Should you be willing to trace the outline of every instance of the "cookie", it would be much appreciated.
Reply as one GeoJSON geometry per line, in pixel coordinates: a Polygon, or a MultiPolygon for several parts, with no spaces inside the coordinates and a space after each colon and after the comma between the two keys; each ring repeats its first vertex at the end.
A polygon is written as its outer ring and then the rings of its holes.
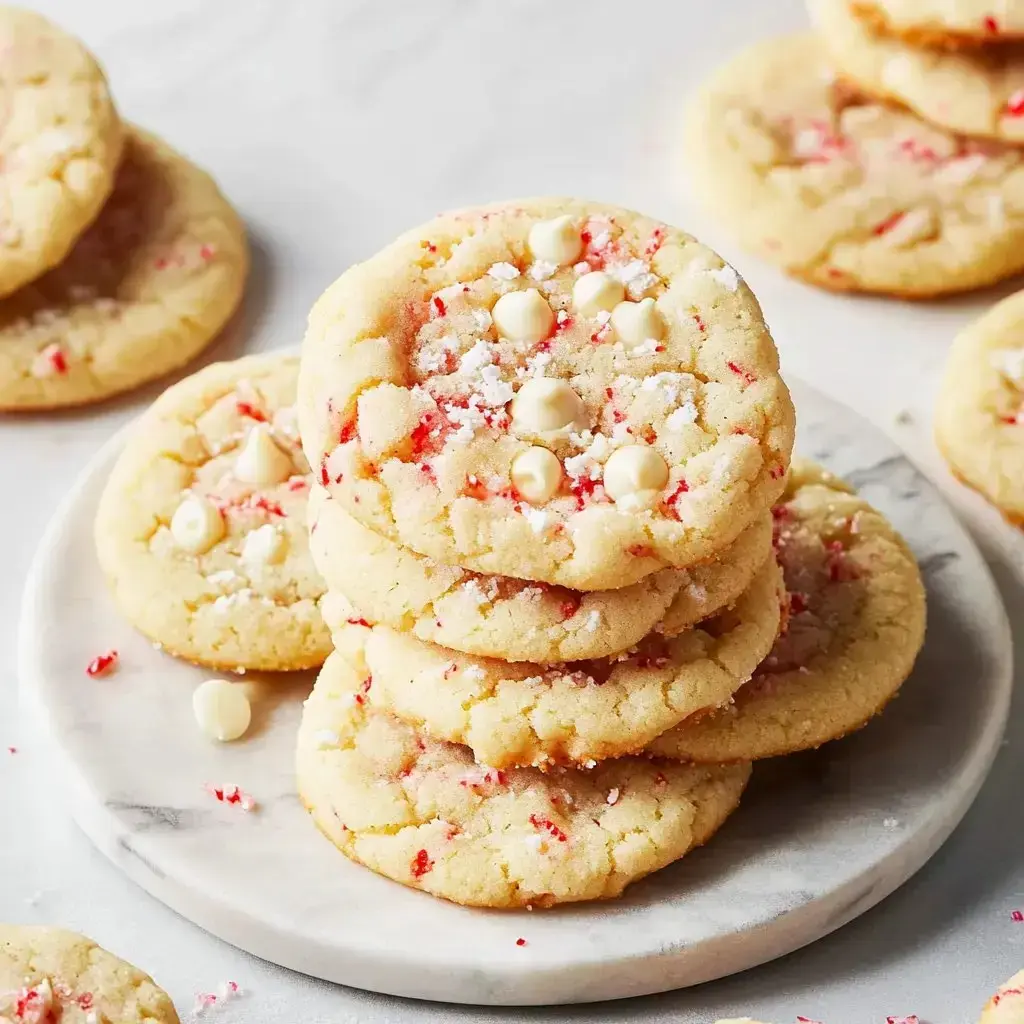
{"type": "Polygon", "coordinates": [[[40,15],[13,7],[0,7],[0,51],[3,55],[4,76],[0,89],[0,119],[3,125],[0,149],[5,184],[0,202],[0,297],[13,292],[61,262],[75,242],[99,212],[112,189],[123,142],[123,130],[101,68],[83,45],[40,15]]]}
{"type": "Polygon", "coordinates": [[[1024,40],[1024,6],[1016,0],[1005,0],[997,3],[992,0],[848,0],[849,7],[873,32],[898,37],[915,46],[953,48],[1024,40]]]}
{"type": "Polygon", "coordinates": [[[849,10],[848,0],[807,0],[825,48],[840,73],[868,93],[900,102],[922,117],[951,131],[1019,144],[1024,142],[1024,60],[1018,47],[990,47],[955,51],[918,48],[901,40],[875,34],[849,10]]]}
{"type": "Polygon", "coordinates": [[[694,102],[688,126],[689,169],[701,198],[717,212],[747,248],[795,276],[831,290],[876,292],[914,298],[966,290],[995,282],[1024,268],[1024,167],[1020,151],[995,145],[979,145],[928,125],[902,109],[861,97],[834,81],[817,36],[802,34],[765,41],[743,52],[713,76],[694,102]]]}
{"type": "Polygon", "coordinates": [[[329,657],[305,706],[298,742],[297,777],[300,796],[320,830],[348,857],[397,882],[461,904],[488,907],[535,907],[618,896],[628,884],[665,866],[707,841],[736,807],[749,776],[749,766],[708,767],[626,758],[601,764],[592,771],[541,772],[533,768],[502,772],[475,764],[467,748],[428,739],[363,701],[366,677],[336,652],[329,657]]]}
{"type": "Polygon", "coordinates": [[[861,728],[891,700],[909,674],[924,640],[925,594],[916,562],[901,538],[883,516],[815,466],[794,466],[783,501],[776,507],[777,551],[789,594],[788,627],[752,680],[740,690],[727,708],[687,720],[648,747],[653,754],[703,762],[757,759],[815,747],[861,728]]]}
{"type": "Polygon", "coordinates": [[[130,127],[114,190],[103,211],[59,267],[0,302],[0,410],[55,408],[95,402],[161,376],[187,363],[215,337],[240,302],[249,263],[244,227],[211,178],[157,138],[130,127]]]}
{"type": "Polygon", "coordinates": [[[429,644],[382,626],[347,625],[334,634],[335,646],[372,681],[365,694],[366,703],[394,715],[438,739],[468,745],[479,763],[502,769],[517,766],[585,765],[642,750],[650,741],[696,711],[725,704],[752,675],[775,641],[780,625],[781,576],[773,560],[761,570],[733,608],[671,639],[655,632],[628,652],[608,658],[546,666],[476,658],[429,644]]]}
{"type": "Polygon", "coordinates": [[[167,390],[137,422],[102,494],[94,526],[98,558],[120,612],[140,631],[173,654],[197,663],[227,670],[293,670],[320,666],[330,649],[330,637],[316,606],[324,590],[309,553],[306,508],[311,477],[298,440],[294,407],[299,359],[277,353],[212,365],[167,390]]]}
{"type": "Polygon", "coordinates": [[[314,306],[304,344],[299,407],[304,446],[317,476],[351,515],[375,532],[444,564],[585,590],[623,588],[664,567],[685,567],[714,555],[761,515],[780,492],[793,441],[793,406],[778,372],[778,356],[755,298],[731,267],[683,232],[626,210],[569,199],[542,199],[443,214],[345,273],[314,306]]]}
{"type": "Polygon", "coordinates": [[[939,447],[955,474],[997,506],[1010,521],[1024,525],[1024,292],[1019,292],[995,305],[956,337],[950,349],[935,409],[935,435],[939,447]]]}
{"type": "Polygon", "coordinates": [[[979,1019],[979,1024],[1024,1024],[1024,971],[1020,971],[1002,985],[986,1004],[979,1019]]]}
{"type": "Polygon", "coordinates": [[[604,657],[633,647],[661,621],[663,632],[675,634],[735,601],[771,553],[771,518],[767,515],[746,529],[716,560],[687,570],[665,569],[620,590],[583,592],[500,576],[482,576],[456,567],[444,566],[402,547],[364,527],[317,484],[310,497],[311,547],[313,558],[330,591],[320,606],[332,631],[353,617],[384,625],[438,645],[471,654],[508,661],[558,662],[604,657]]]}
{"type": "Polygon", "coordinates": [[[31,1024],[102,1024],[179,1024],[179,1018],[169,997],[144,973],[80,935],[57,928],[0,924],[0,1020],[31,1024]]]}

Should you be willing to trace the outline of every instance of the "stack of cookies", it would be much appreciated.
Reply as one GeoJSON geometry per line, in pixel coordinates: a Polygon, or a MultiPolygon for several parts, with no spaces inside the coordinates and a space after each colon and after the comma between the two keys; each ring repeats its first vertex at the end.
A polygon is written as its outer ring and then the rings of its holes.
{"type": "Polygon", "coordinates": [[[808,0],[817,32],[767,40],[742,54],[717,73],[696,98],[689,124],[688,167],[701,198],[716,209],[746,247],[796,276],[825,288],[920,298],[986,286],[1024,270],[1024,62],[1019,48],[1010,44],[1024,33],[1024,9],[972,0],[808,0]]]}
{"type": "Polygon", "coordinates": [[[699,765],[676,760],[672,730],[731,702],[773,648],[789,609],[773,548],[773,507],[787,483],[795,416],[760,309],[737,272],[687,234],[629,211],[566,199],[528,201],[441,216],[345,273],[315,305],[303,349],[298,406],[302,440],[316,482],[309,514],[313,557],[329,589],[322,608],[336,645],[306,706],[297,752],[299,791],[319,826],[346,854],[387,876],[461,903],[490,906],[537,905],[610,896],[707,840],[735,807],[749,775],[747,759],[699,765]],[[643,755],[660,736],[666,755],[643,755]]]}
{"type": "Polygon", "coordinates": [[[0,145],[5,184],[0,209],[0,410],[47,409],[97,401],[149,381],[185,364],[217,335],[239,303],[249,263],[243,225],[210,178],[156,137],[119,119],[101,68],[83,45],[37,14],[11,7],[0,8],[0,47],[5,55],[2,99],[5,113],[0,145]]]}

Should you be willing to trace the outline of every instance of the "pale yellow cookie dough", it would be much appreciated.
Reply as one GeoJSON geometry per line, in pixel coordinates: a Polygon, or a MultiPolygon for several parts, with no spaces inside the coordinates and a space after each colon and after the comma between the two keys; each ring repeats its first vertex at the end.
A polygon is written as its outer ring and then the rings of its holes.
{"type": "Polygon", "coordinates": [[[53,927],[0,925],[0,1021],[10,1021],[14,1024],[165,1024],[179,1024],[179,1018],[169,997],[144,973],[81,935],[53,927]]]}
{"type": "Polygon", "coordinates": [[[913,45],[945,48],[986,45],[1024,39],[1024,4],[1019,0],[848,0],[850,9],[875,32],[896,36],[913,45]]]}
{"type": "Polygon", "coordinates": [[[1020,971],[1003,984],[999,988],[986,1004],[979,1019],[979,1024],[1024,1024],[1024,971],[1020,971]]]}
{"type": "Polygon", "coordinates": [[[950,348],[935,410],[936,442],[956,475],[998,507],[1009,520],[1024,525],[1024,291],[1003,300],[959,333],[950,348]]]}
{"type": "Polygon", "coordinates": [[[353,517],[382,535],[444,564],[586,590],[625,587],[663,567],[685,567],[714,555],[757,519],[780,493],[793,441],[794,415],[788,392],[778,374],[778,356],[755,298],[734,270],[684,232],[632,212],[572,199],[535,199],[446,214],[406,234],[335,281],[313,308],[303,350],[299,405],[305,451],[321,481],[353,517]]]}
{"type": "Polygon", "coordinates": [[[123,131],[101,67],[83,45],[40,15],[16,7],[2,6],[0,10],[0,154],[4,185],[0,199],[0,296],[9,294],[62,261],[79,236],[94,219],[110,194],[123,144],[123,131]]]}
{"type": "Polygon", "coordinates": [[[320,830],[348,857],[397,882],[461,904],[488,907],[546,907],[552,904],[617,897],[629,883],[665,866],[708,840],[736,806],[749,776],[749,766],[706,767],[627,757],[599,765],[594,770],[545,773],[530,768],[505,772],[475,764],[467,748],[419,737],[413,729],[374,709],[362,699],[367,678],[336,652],[329,657],[305,706],[298,742],[297,777],[300,796],[320,830]]]}
{"type": "Polygon", "coordinates": [[[950,131],[1016,143],[1024,143],[1024,50],[1018,46],[989,47],[954,51],[946,49],[924,49],[895,38],[875,34],[851,12],[847,0],[808,0],[808,5],[828,54],[841,74],[872,95],[889,98],[903,104],[921,116],[950,131]]]}
{"type": "Polygon", "coordinates": [[[758,759],[815,747],[861,728],[891,700],[909,674],[924,640],[925,594],[918,567],[907,546],[883,516],[846,489],[844,484],[810,464],[793,467],[784,500],[776,507],[777,553],[789,594],[788,627],[750,683],[738,691],[728,708],[687,720],[649,745],[650,753],[700,762],[758,759]]]}
{"type": "Polygon", "coordinates": [[[230,670],[294,670],[320,666],[330,649],[330,637],[316,605],[324,590],[309,553],[306,509],[311,478],[298,438],[294,406],[299,359],[273,352],[208,367],[167,390],[137,422],[104,490],[96,516],[95,539],[100,562],[119,610],[134,626],[169,652],[197,663],[230,670]]]}
{"type": "Polygon", "coordinates": [[[1019,150],[992,144],[980,145],[933,127],[904,110],[858,96],[834,80],[819,39],[810,33],[763,41],[738,55],[712,77],[693,102],[687,128],[688,170],[699,193],[747,248],[798,277],[828,289],[923,297],[975,288],[995,282],[1024,268],[1024,164],[1019,150]]]}
{"type": "Polygon", "coordinates": [[[671,639],[655,632],[631,651],[608,658],[545,667],[529,663],[513,664],[461,654],[381,626],[346,625],[334,634],[335,645],[373,681],[366,694],[367,702],[402,719],[436,738],[469,746],[479,762],[498,768],[521,766],[584,765],[638,751],[691,713],[725,704],[748,679],[772,647],[780,627],[781,576],[773,560],[761,570],[733,608],[671,639]]]}
{"type": "Polygon", "coordinates": [[[330,592],[320,606],[330,629],[337,629],[348,619],[366,619],[453,650],[507,661],[560,662],[607,656],[631,648],[660,623],[662,632],[673,635],[734,602],[771,553],[771,517],[766,515],[745,530],[716,560],[685,570],[662,570],[620,590],[584,592],[500,576],[485,576],[434,562],[365,528],[319,485],[315,485],[310,499],[311,547],[313,558],[330,592]]]}
{"type": "Polygon", "coordinates": [[[114,191],[104,209],[59,267],[0,302],[0,410],[53,408],[95,402],[161,376],[185,364],[213,340],[240,302],[248,267],[248,252],[242,223],[210,177],[158,139],[136,128],[129,129],[114,191]]]}

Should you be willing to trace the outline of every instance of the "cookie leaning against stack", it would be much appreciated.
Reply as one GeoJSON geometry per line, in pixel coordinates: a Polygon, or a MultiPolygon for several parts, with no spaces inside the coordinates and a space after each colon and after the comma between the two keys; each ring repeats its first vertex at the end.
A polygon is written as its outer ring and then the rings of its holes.
{"type": "Polygon", "coordinates": [[[396,880],[462,903],[487,906],[538,905],[610,896],[709,838],[736,804],[748,774],[745,766],[697,768],[635,756],[659,735],[697,712],[727,704],[769,652],[783,624],[782,580],[772,554],[769,508],[783,490],[795,421],[774,348],[755,299],[732,268],[684,233],[629,211],[566,199],[525,201],[440,216],[343,275],[315,305],[303,349],[298,408],[303,444],[318,484],[310,501],[311,550],[330,592],[321,604],[336,645],[307,705],[297,751],[299,790],[316,823],[347,855],[396,880]]]}

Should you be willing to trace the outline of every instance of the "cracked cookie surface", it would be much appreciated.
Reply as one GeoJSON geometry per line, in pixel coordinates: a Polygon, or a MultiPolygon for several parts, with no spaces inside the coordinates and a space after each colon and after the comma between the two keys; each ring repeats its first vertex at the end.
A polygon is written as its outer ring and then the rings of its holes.
{"type": "Polygon", "coordinates": [[[951,346],[935,409],[935,432],[938,445],[956,475],[991,501],[1014,523],[1024,523],[1024,292],[1019,292],[996,304],[983,316],[960,332],[951,346]]]}
{"type": "Polygon", "coordinates": [[[298,358],[270,353],[212,365],[167,390],[137,422],[102,494],[94,527],[98,558],[120,612],[139,630],[172,653],[197,663],[224,669],[294,670],[319,666],[330,649],[330,638],[316,605],[324,587],[309,555],[306,509],[311,478],[298,438],[294,409],[298,358]]]}
{"type": "Polygon", "coordinates": [[[594,770],[544,773],[532,768],[505,772],[477,765],[466,748],[418,736],[414,729],[371,707],[363,698],[366,676],[337,652],[324,665],[304,711],[298,739],[297,776],[300,796],[320,830],[348,857],[395,881],[465,905],[493,907],[547,906],[559,903],[616,897],[632,882],[671,863],[710,838],[737,805],[749,775],[749,766],[693,766],[628,757],[598,765],[594,770]]]}
{"type": "Polygon", "coordinates": [[[700,191],[747,248],[798,277],[829,289],[922,297],[980,287],[1005,278],[1024,267],[1024,161],[1018,149],[969,140],[937,128],[894,106],[861,97],[834,79],[816,35],[802,34],[762,42],[743,52],[715,74],[692,105],[687,134],[690,169],[700,191]]]}
{"type": "Polygon", "coordinates": [[[149,976],[81,935],[52,927],[0,925],[0,1020],[16,1022],[59,1022],[63,1024],[91,1024],[108,1021],[112,1024],[179,1024],[179,1018],[168,995],[159,988],[149,976]]]}
{"type": "Polygon", "coordinates": [[[0,296],[9,294],[62,261],[84,229],[93,221],[110,193],[123,143],[123,130],[100,66],[82,44],[38,14],[12,7],[0,7],[0,150],[5,182],[0,201],[0,296]]]}
{"type": "Polygon", "coordinates": [[[734,607],[672,638],[655,632],[630,651],[613,657],[548,666],[477,658],[432,645],[382,626],[347,624],[333,634],[336,646],[373,681],[364,695],[367,703],[396,716],[438,739],[469,745],[478,761],[496,768],[584,764],[633,753],[692,713],[724,704],[751,676],[776,639],[780,627],[781,576],[773,559],[761,569],[734,607]]]}
{"type": "Polygon", "coordinates": [[[815,747],[861,728],[890,701],[910,673],[923,642],[925,625],[925,594],[918,567],[906,544],[882,515],[846,489],[843,483],[813,464],[794,464],[783,500],[776,508],[776,547],[789,595],[788,626],[751,682],[737,692],[730,706],[683,723],[648,745],[652,754],[702,762],[758,759],[815,747]]]}
{"type": "Polygon", "coordinates": [[[134,127],[128,129],[123,158],[109,202],[58,268],[0,301],[0,409],[41,409],[92,403],[159,377],[185,364],[213,340],[240,302],[248,265],[248,253],[243,225],[211,178],[161,141],[134,127]]]}
{"type": "Polygon", "coordinates": [[[827,50],[838,71],[870,94],[891,98],[936,124],[960,133],[1019,144],[1024,142],[1024,48],[1010,43],[1002,46],[958,50],[926,49],[874,33],[851,12],[845,0],[807,0],[810,11],[827,50]]]}
{"type": "Polygon", "coordinates": [[[933,47],[952,47],[986,45],[1024,40],[1024,4],[1019,0],[847,0],[849,8],[875,32],[898,37],[913,45],[933,47]]]}
{"type": "Polygon", "coordinates": [[[764,512],[781,491],[793,441],[794,415],[788,392],[778,375],[778,356],[754,296],[730,266],[680,230],[625,210],[574,200],[527,200],[448,214],[404,235],[373,257],[346,272],[316,303],[304,343],[299,405],[304,445],[316,475],[348,512],[370,529],[442,563],[587,591],[627,586],[663,567],[684,567],[712,556],[764,512]]]}
{"type": "Polygon", "coordinates": [[[633,647],[661,622],[661,631],[672,636],[735,601],[771,554],[771,519],[767,515],[749,527],[713,561],[684,570],[664,569],[620,590],[583,592],[501,576],[482,575],[434,562],[373,532],[354,519],[317,483],[310,496],[311,552],[329,592],[320,604],[328,626],[334,631],[353,618],[381,624],[434,644],[475,655],[507,661],[557,662],[609,656],[633,647]]]}

